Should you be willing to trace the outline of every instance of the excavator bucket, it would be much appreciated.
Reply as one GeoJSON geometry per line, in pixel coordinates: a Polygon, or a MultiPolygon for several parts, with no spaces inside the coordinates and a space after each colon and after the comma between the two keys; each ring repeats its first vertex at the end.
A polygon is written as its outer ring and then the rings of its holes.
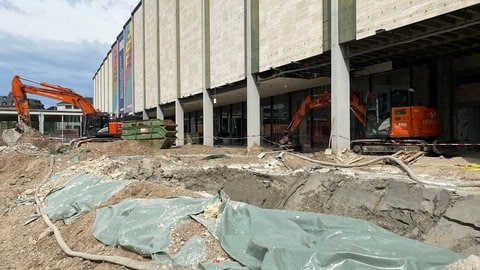
{"type": "Polygon", "coordinates": [[[2,133],[2,138],[5,143],[9,146],[15,146],[24,133],[35,133],[35,131],[29,126],[21,121],[20,121],[15,128],[4,130],[2,133]]]}
{"type": "Polygon", "coordinates": [[[2,132],[2,138],[5,143],[9,146],[14,146],[16,145],[19,138],[21,137],[21,133],[14,129],[7,129],[2,132]]]}

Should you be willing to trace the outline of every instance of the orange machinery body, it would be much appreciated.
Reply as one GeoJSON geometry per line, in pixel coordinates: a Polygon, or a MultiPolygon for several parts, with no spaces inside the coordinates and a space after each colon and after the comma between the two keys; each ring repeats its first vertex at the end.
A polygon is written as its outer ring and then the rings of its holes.
{"type": "Polygon", "coordinates": [[[439,114],[437,109],[429,108],[422,106],[408,106],[404,107],[395,107],[391,109],[391,125],[390,138],[430,138],[437,137],[440,133],[440,123],[439,114]]]}
{"type": "Polygon", "coordinates": [[[116,135],[120,136],[122,134],[123,122],[119,122],[111,121],[108,124],[108,130],[110,135],[116,135]]]}

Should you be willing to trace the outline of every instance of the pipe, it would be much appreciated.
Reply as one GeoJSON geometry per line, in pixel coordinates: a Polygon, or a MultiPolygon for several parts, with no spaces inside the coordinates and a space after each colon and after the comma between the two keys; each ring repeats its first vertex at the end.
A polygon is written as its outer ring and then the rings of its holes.
{"type": "Polygon", "coordinates": [[[53,224],[48,216],[40,210],[41,206],[41,203],[39,199],[38,194],[40,187],[47,182],[51,175],[53,171],[53,165],[55,160],[55,156],[51,156],[50,162],[49,171],[46,177],[37,187],[35,193],[35,200],[38,208],[38,212],[42,214],[41,215],[44,221],[53,233],[57,242],[62,249],[68,256],[75,257],[79,257],[88,260],[94,261],[107,262],[124,266],[131,269],[150,269],[173,270],[179,270],[194,269],[190,267],[172,264],[167,264],[154,261],[141,261],[124,257],[118,256],[111,256],[91,254],[81,252],[73,251],[66,243],[63,238],[59,229],[53,224]]]}
{"type": "Polygon", "coordinates": [[[298,154],[289,152],[285,152],[285,154],[291,155],[311,162],[326,166],[342,168],[347,168],[362,167],[376,163],[383,160],[388,160],[392,161],[396,163],[406,172],[410,179],[418,183],[426,186],[430,186],[447,188],[470,187],[480,187],[480,181],[477,181],[469,183],[441,183],[425,180],[416,175],[404,162],[398,158],[391,156],[384,156],[378,157],[372,160],[360,163],[352,164],[345,164],[328,162],[311,159],[298,154]]]}

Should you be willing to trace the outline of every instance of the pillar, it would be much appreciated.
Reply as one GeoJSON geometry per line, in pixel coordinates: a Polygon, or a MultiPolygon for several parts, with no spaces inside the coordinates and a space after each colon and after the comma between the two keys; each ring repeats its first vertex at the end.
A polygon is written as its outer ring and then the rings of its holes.
{"type": "Polygon", "coordinates": [[[39,121],[39,132],[43,134],[44,134],[44,122],[45,118],[43,113],[40,113],[38,117],[39,121]]]}
{"type": "MultiPolygon", "coordinates": [[[[181,93],[180,59],[180,19],[179,8],[180,10],[179,0],[176,0],[176,12],[175,16],[176,24],[176,67],[177,70],[176,75],[176,95],[177,97],[175,101],[175,122],[177,126],[177,134],[176,145],[180,146],[184,145],[184,111],[183,106],[180,101],[181,93]]],[[[159,116],[158,112],[162,110],[157,110],[157,117],[159,116]]]]}
{"type": "Polygon", "coordinates": [[[160,106],[158,105],[157,104],[156,111],[156,119],[164,120],[164,116],[163,111],[162,111],[160,106]]]}
{"type": "Polygon", "coordinates": [[[339,20],[338,0],[332,0],[331,3],[331,83],[331,99],[331,121],[332,125],[331,134],[331,146],[333,154],[338,154],[345,149],[350,149],[350,86],[349,63],[345,45],[341,45],[339,39],[339,20]]]}
{"type": "Polygon", "coordinates": [[[208,91],[210,87],[210,27],[209,23],[210,19],[210,11],[209,13],[210,1],[208,0],[203,0],[202,7],[202,11],[203,37],[202,35],[203,43],[202,41],[203,47],[202,61],[203,71],[203,109],[203,144],[207,146],[214,146],[214,133],[213,104],[212,99],[208,91]]]}
{"type": "Polygon", "coordinates": [[[176,99],[175,104],[175,122],[177,126],[177,132],[176,137],[177,135],[176,144],[177,146],[181,146],[184,145],[184,112],[183,107],[179,99],[176,99]]]}
{"type": "Polygon", "coordinates": [[[259,88],[253,73],[258,73],[259,57],[259,7],[258,0],[247,0],[246,3],[246,70],[247,92],[247,147],[251,147],[255,145],[261,145],[261,139],[260,134],[261,126],[260,99],[259,88]]]}

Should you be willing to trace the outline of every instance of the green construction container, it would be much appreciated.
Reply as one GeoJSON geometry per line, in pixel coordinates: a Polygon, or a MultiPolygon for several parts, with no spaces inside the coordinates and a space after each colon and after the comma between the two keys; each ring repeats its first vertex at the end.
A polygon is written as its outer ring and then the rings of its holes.
{"type": "Polygon", "coordinates": [[[127,140],[139,140],[143,142],[146,146],[158,149],[162,149],[169,148],[175,143],[176,137],[176,124],[170,120],[165,120],[154,119],[150,120],[141,120],[125,121],[123,125],[122,132],[122,139],[127,140]]]}

